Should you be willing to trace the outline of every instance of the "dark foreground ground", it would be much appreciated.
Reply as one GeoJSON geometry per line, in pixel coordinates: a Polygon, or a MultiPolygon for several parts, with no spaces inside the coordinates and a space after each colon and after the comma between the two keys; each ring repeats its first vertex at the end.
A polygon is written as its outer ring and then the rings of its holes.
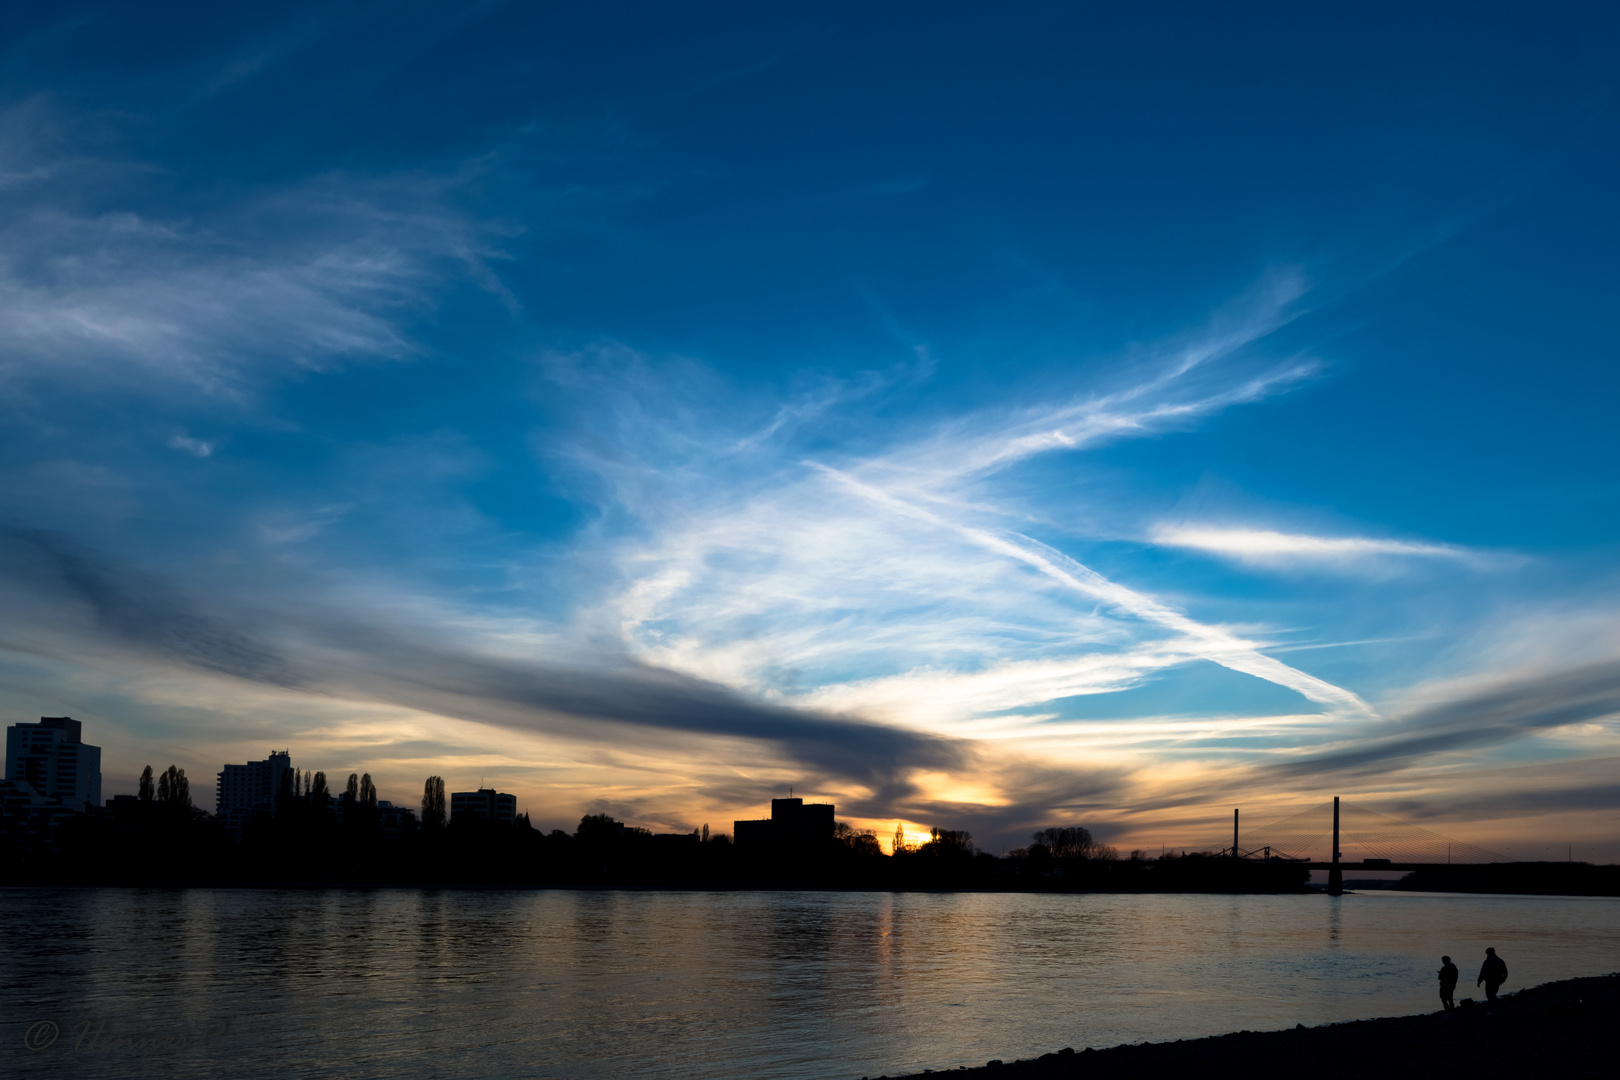
{"type": "Polygon", "coordinates": [[[1044,1054],[1039,1058],[950,1071],[951,1077],[993,1077],[997,1080],[1040,1080],[1079,1077],[1096,1080],[1119,1078],[1306,1077],[1319,1078],[1463,1077],[1556,1078],[1620,1076],[1620,974],[1546,984],[1504,997],[1493,1013],[1482,1006],[1460,1008],[1457,1012],[1379,1019],[1272,1032],[1244,1032],[1193,1040],[1044,1054]]]}

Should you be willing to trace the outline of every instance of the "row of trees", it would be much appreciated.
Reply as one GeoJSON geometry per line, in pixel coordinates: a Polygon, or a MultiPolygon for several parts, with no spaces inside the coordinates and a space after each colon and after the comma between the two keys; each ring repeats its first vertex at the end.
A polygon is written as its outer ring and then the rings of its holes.
{"type": "Polygon", "coordinates": [[[703,828],[687,834],[654,834],[599,813],[584,815],[573,832],[535,830],[525,815],[511,822],[462,816],[446,821],[441,778],[424,783],[423,821],[412,815],[380,815],[359,775],[337,800],[342,812],[334,814],[313,774],[291,786],[275,811],[235,819],[230,830],[184,802],[186,788],[168,773],[152,777],[150,798],[123,803],[109,815],[76,815],[57,832],[57,845],[43,847],[17,830],[0,830],[0,880],[57,880],[112,884],[238,882],[670,886],[698,888],[781,887],[1230,891],[1282,891],[1300,887],[1303,870],[1201,856],[1154,861],[1114,859],[1106,846],[1086,846],[1086,835],[1056,839],[1038,834],[1037,842],[1002,859],[976,849],[968,832],[933,828],[921,844],[900,836],[897,858],[885,856],[875,833],[839,821],[827,842],[738,847],[727,834],[703,828]]]}
{"type": "Polygon", "coordinates": [[[1125,861],[1082,826],[1050,827],[1034,833],[1030,844],[998,858],[975,847],[970,831],[933,828],[920,842],[896,827],[892,858],[885,855],[875,831],[835,821],[830,839],[812,843],[763,843],[739,848],[725,832],[655,834],[600,813],[583,815],[574,831],[536,831],[525,814],[509,822],[461,815],[451,818],[444,778],[431,775],[424,780],[419,816],[401,808],[383,809],[370,774],[350,773],[341,793],[333,794],[324,772],[287,770],[276,805],[218,822],[193,805],[184,770],[172,765],[162,773],[143,769],[137,800],[119,800],[110,814],[76,815],[49,836],[30,824],[5,821],[0,843],[17,856],[0,855],[0,877],[117,882],[253,881],[639,885],[698,887],[809,887],[1277,891],[1300,887],[1304,872],[1288,865],[1265,866],[1203,854],[1149,861],[1138,851],[1125,861]]]}
{"type": "MultiPolygon", "coordinates": [[[[322,771],[309,772],[293,769],[283,774],[281,797],[306,800],[320,805],[332,798],[326,774],[322,771]]],[[[340,798],[348,802],[375,808],[379,800],[377,790],[368,771],[362,774],[350,773],[344,791],[340,798]]]]}
{"type": "Polygon", "coordinates": [[[1035,832],[1030,846],[1009,852],[1009,857],[1059,861],[1093,860],[1112,861],[1118,858],[1117,848],[1097,842],[1086,828],[1078,826],[1065,827],[1051,827],[1035,832]]]}
{"type": "MultiPolygon", "coordinates": [[[[1112,861],[1120,859],[1118,848],[1096,841],[1092,833],[1084,826],[1047,827],[1034,833],[1030,845],[1009,850],[1006,858],[1033,862],[1112,861]]],[[[893,854],[960,858],[983,854],[973,845],[971,831],[932,828],[926,841],[913,844],[901,823],[897,824],[891,847],[893,854]]],[[[173,765],[157,775],[148,764],[139,778],[139,800],[192,808],[186,771],[173,765]]],[[[333,799],[325,772],[291,770],[283,776],[282,798],[290,797],[319,805],[333,799]]],[[[435,774],[425,779],[419,821],[425,830],[443,829],[448,823],[449,809],[444,778],[435,774]]],[[[846,822],[835,822],[834,841],[842,851],[851,856],[880,856],[884,852],[875,830],[860,830],[846,822]]],[[[340,800],[374,809],[378,802],[378,791],[369,773],[350,773],[340,800]]],[[[606,829],[622,832],[627,828],[604,814],[584,816],[580,828],[589,836],[606,829]]],[[[1147,853],[1137,848],[1127,856],[1134,863],[1148,860],[1147,853]]],[[[708,843],[711,839],[708,823],[701,827],[701,842],[708,843]]],[[[722,844],[730,842],[726,833],[715,834],[722,844]]],[[[633,834],[652,835],[647,829],[632,829],[633,834]]]]}
{"type": "MultiPolygon", "coordinates": [[[[1097,841],[1089,830],[1082,826],[1047,827],[1034,833],[1030,845],[1008,851],[1007,859],[1037,863],[1118,860],[1118,849],[1097,841]]],[[[970,831],[932,828],[926,841],[911,843],[902,824],[897,824],[891,848],[894,855],[966,859],[982,853],[974,846],[970,831]]],[[[155,779],[151,766],[144,768],[139,784],[139,799],[190,807],[189,786],[184,770],[172,765],[155,779]]],[[[293,770],[284,775],[282,796],[321,805],[331,798],[325,772],[293,770]]],[[[443,830],[449,821],[445,782],[440,775],[425,778],[419,824],[426,831],[443,830]]],[[[650,830],[626,827],[605,814],[583,816],[574,837],[588,844],[600,844],[623,836],[651,836],[650,830]]],[[[834,825],[834,843],[845,856],[860,858],[884,855],[875,830],[863,830],[841,821],[834,825]]],[[[369,773],[350,773],[341,799],[350,804],[374,809],[378,801],[377,790],[369,773]]],[[[708,824],[701,826],[701,843],[711,842],[708,824]]],[[[1129,856],[1134,863],[1147,857],[1138,849],[1129,856]]],[[[729,845],[729,837],[722,832],[713,839],[729,845]]]]}
{"type": "MultiPolygon", "coordinates": [[[[184,769],[171,764],[164,772],[155,774],[151,765],[145,766],[138,780],[137,799],[143,803],[154,803],[193,808],[188,779],[184,769]]],[[[319,803],[332,799],[325,773],[321,771],[309,772],[292,769],[282,775],[280,798],[301,799],[319,803]]],[[[375,807],[378,801],[378,792],[369,773],[350,773],[342,797],[347,801],[375,807]]],[[[439,823],[443,824],[443,781],[433,776],[429,781],[430,786],[436,781],[438,785],[439,823]]]]}
{"type": "Polygon", "coordinates": [[[138,783],[138,799],[144,803],[157,803],[190,809],[192,805],[189,790],[189,783],[184,770],[173,765],[154,778],[153,768],[149,764],[143,770],[138,783]]]}
{"type": "MultiPolygon", "coordinates": [[[[958,858],[969,858],[981,853],[973,844],[971,832],[964,830],[949,830],[932,827],[928,840],[917,844],[910,843],[902,824],[897,824],[892,843],[892,851],[895,856],[915,856],[958,858]]],[[[876,835],[871,833],[872,847],[881,853],[876,841],[876,835]]]]}
{"type": "MultiPolygon", "coordinates": [[[[1034,833],[1031,844],[1008,852],[1007,858],[1040,862],[1101,861],[1115,861],[1120,857],[1116,848],[1096,841],[1088,829],[1081,826],[1049,827],[1034,833]]],[[[932,828],[926,841],[912,844],[902,824],[897,824],[892,843],[892,852],[900,857],[913,855],[954,858],[967,858],[985,854],[975,847],[970,831],[932,828]]],[[[856,843],[856,836],[872,853],[882,853],[874,832],[859,833],[840,822],[840,839],[847,843],[856,843]]],[[[1142,857],[1142,852],[1132,852],[1133,859],[1142,857]]]]}

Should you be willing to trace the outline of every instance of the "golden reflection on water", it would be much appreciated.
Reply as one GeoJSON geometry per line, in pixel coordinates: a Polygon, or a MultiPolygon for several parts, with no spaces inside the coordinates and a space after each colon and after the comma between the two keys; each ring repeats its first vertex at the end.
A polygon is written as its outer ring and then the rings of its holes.
{"type": "Polygon", "coordinates": [[[1464,969],[1490,943],[1507,958],[1517,986],[1620,968],[1620,901],[1401,895],[1283,897],[453,890],[127,890],[1,890],[0,953],[8,961],[0,1025],[0,1072],[7,1076],[354,1077],[809,1077],[893,1074],[1082,1047],[1430,1010],[1438,955],[1450,952],[1464,969]],[[64,1033],[40,1049],[23,1045],[42,1022],[64,1033]],[[78,1024],[107,1034],[101,1042],[74,1044],[78,1024]],[[160,1039],[182,1046],[150,1061],[160,1039]]]}

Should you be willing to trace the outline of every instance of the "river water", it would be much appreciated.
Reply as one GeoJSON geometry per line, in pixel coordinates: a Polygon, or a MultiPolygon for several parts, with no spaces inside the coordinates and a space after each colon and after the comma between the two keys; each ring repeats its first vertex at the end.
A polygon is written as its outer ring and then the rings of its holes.
{"type": "Polygon", "coordinates": [[[1486,945],[1496,946],[1512,972],[1507,989],[1620,969],[1620,900],[1388,894],[1280,896],[425,890],[3,889],[0,893],[0,1074],[10,1077],[453,1078],[564,1077],[859,1078],[1094,1047],[1433,1010],[1440,954],[1456,959],[1467,996],[1486,945]]]}

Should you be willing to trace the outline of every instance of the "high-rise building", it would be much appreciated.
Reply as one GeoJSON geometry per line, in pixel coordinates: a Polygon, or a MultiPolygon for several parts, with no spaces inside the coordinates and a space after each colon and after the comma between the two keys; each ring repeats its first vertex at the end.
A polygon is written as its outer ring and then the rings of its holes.
{"type": "Polygon", "coordinates": [[[514,823],[516,816],[516,795],[500,793],[492,789],[480,789],[475,792],[456,792],[451,795],[451,820],[461,817],[479,817],[514,823]]]}
{"type": "Polygon", "coordinates": [[[42,717],[38,723],[19,723],[7,727],[5,779],[26,785],[36,794],[78,811],[101,806],[101,748],[83,743],[81,722],[65,717],[42,717]]]}
{"type": "Polygon", "coordinates": [[[217,784],[216,815],[227,818],[233,811],[269,810],[274,808],[282,788],[283,778],[290,770],[290,751],[270,752],[266,760],[239,764],[226,764],[218,775],[217,784]]]}
{"type": "Polygon", "coordinates": [[[805,804],[801,798],[772,799],[771,806],[771,817],[767,819],[734,821],[734,840],[741,847],[760,845],[811,845],[831,841],[834,836],[834,804],[805,804]]]}

